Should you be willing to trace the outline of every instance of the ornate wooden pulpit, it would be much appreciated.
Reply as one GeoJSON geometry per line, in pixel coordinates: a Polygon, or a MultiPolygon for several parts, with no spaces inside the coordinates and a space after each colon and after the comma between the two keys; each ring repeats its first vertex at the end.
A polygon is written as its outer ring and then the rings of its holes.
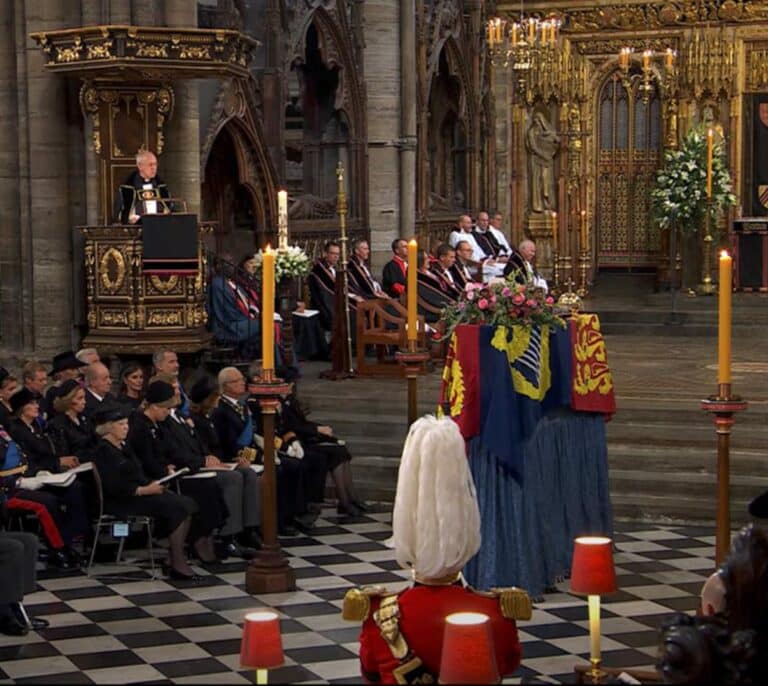
{"type": "MultiPolygon", "coordinates": [[[[260,43],[245,35],[232,30],[155,26],[106,25],[77,27],[31,34],[44,53],[46,70],[81,79],[80,104],[85,120],[85,131],[92,144],[93,156],[88,159],[94,179],[87,202],[94,226],[78,227],[84,244],[82,252],[88,332],[82,343],[107,352],[146,353],[162,345],[190,353],[208,347],[212,336],[206,331],[206,260],[202,237],[210,231],[210,224],[198,224],[197,265],[187,273],[174,269],[152,274],[144,270],[143,226],[110,225],[120,219],[112,214],[116,189],[129,172],[136,168],[136,152],[143,147],[159,156],[166,150],[166,134],[174,112],[175,88],[186,80],[213,78],[248,78],[253,49],[260,43]]],[[[81,259],[79,241],[75,241],[75,261],[81,259]]],[[[196,122],[192,136],[198,136],[196,122]]]]}
{"type": "Polygon", "coordinates": [[[207,316],[205,299],[207,287],[207,261],[203,237],[212,231],[212,224],[199,224],[198,229],[197,265],[193,273],[162,275],[146,273],[143,267],[143,229],[141,225],[125,226],[99,226],[79,227],[84,239],[84,259],[86,286],[88,333],[83,342],[87,346],[97,347],[100,351],[122,353],[147,353],[156,348],[166,346],[180,352],[195,352],[210,344],[211,334],[206,330],[207,316]]]}

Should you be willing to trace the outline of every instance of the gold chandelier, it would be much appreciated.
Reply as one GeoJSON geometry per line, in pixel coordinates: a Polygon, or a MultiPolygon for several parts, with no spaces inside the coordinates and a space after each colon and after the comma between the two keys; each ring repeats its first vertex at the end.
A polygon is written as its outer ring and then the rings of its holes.
{"type": "Polygon", "coordinates": [[[512,84],[517,100],[530,105],[537,99],[547,100],[554,99],[559,102],[582,102],[586,97],[589,67],[586,58],[572,51],[570,42],[560,36],[561,19],[553,15],[542,17],[524,14],[521,4],[519,21],[511,21],[497,17],[489,19],[487,26],[487,39],[491,61],[494,66],[503,68],[512,67],[512,84]]]}
{"type": "Polygon", "coordinates": [[[663,52],[655,52],[649,49],[643,51],[639,60],[633,58],[633,49],[629,47],[624,47],[619,50],[618,61],[622,76],[622,82],[625,88],[630,89],[636,84],[643,103],[648,104],[655,87],[658,86],[661,96],[666,97],[674,95],[677,89],[676,52],[670,48],[663,52]]]}

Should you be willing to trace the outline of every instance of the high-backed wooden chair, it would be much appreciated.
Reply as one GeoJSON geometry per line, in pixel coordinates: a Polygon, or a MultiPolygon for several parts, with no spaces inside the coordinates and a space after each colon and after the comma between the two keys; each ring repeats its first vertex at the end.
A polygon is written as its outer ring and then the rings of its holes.
{"type": "MultiPolygon", "coordinates": [[[[357,373],[362,376],[375,375],[401,376],[403,368],[392,358],[387,359],[386,349],[391,346],[404,350],[407,346],[407,309],[395,300],[370,299],[358,304],[356,320],[357,326],[357,373]],[[377,364],[371,364],[366,361],[365,350],[368,345],[375,346],[377,354],[377,364]]],[[[426,346],[425,320],[423,316],[418,316],[419,344],[422,348],[426,346]]]]}

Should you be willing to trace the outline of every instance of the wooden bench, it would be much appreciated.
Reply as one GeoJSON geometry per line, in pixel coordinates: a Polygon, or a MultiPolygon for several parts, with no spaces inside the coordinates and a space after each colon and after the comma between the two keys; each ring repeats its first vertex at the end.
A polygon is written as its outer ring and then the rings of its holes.
{"type": "MultiPolygon", "coordinates": [[[[403,370],[392,355],[388,357],[386,352],[388,347],[403,349],[407,348],[407,332],[406,327],[407,309],[395,300],[385,300],[377,298],[358,303],[356,316],[357,332],[356,340],[357,352],[357,373],[361,376],[385,375],[402,376],[403,370]],[[377,355],[377,363],[371,364],[366,361],[365,352],[368,345],[375,346],[377,355]]],[[[418,316],[418,346],[425,349],[427,341],[424,316],[418,316]]]]}

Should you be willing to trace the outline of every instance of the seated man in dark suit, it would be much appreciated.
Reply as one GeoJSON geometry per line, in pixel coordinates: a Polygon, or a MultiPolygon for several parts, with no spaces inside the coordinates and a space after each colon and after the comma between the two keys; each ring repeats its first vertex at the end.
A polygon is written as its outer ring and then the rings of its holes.
{"type": "Polygon", "coordinates": [[[142,149],[136,154],[136,162],[137,170],[131,173],[120,186],[116,196],[114,210],[114,220],[122,224],[136,224],[140,219],[142,214],[151,214],[168,212],[167,204],[157,199],[169,198],[170,194],[166,185],[157,175],[158,159],[151,151],[142,149]]]}
{"type": "Polygon", "coordinates": [[[111,376],[108,368],[102,362],[97,362],[85,367],[86,404],[84,413],[88,418],[92,418],[93,413],[110,395],[112,384],[111,376]]]}
{"type": "Polygon", "coordinates": [[[408,242],[402,238],[397,238],[392,243],[393,258],[385,265],[382,274],[383,290],[389,295],[394,298],[398,298],[405,292],[407,283],[407,268],[408,242]]]}

